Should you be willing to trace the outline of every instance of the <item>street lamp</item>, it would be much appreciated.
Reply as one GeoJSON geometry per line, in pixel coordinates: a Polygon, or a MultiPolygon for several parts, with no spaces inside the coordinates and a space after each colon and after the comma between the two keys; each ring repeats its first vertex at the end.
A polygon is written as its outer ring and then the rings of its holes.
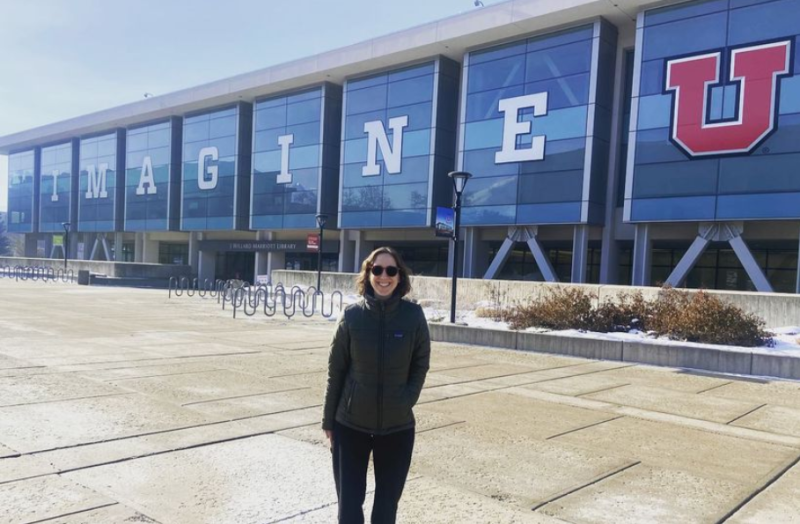
{"type": "Polygon", "coordinates": [[[65,234],[62,247],[64,254],[64,269],[67,270],[68,257],[69,235],[69,230],[71,226],[71,222],[63,222],[62,227],[64,228],[65,234]]]}
{"type": "Polygon", "coordinates": [[[324,227],[329,216],[325,214],[319,214],[315,216],[316,222],[319,228],[318,262],[317,289],[317,293],[321,292],[320,286],[321,286],[322,253],[323,239],[324,227]]]}
{"type": "Polygon", "coordinates": [[[461,197],[465,188],[467,181],[472,177],[471,173],[460,171],[449,172],[448,176],[453,180],[455,196],[455,203],[453,207],[454,213],[454,228],[452,238],[453,242],[452,275],[451,298],[451,309],[450,322],[455,323],[456,300],[457,290],[458,249],[458,239],[461,205],[461,197]]]}

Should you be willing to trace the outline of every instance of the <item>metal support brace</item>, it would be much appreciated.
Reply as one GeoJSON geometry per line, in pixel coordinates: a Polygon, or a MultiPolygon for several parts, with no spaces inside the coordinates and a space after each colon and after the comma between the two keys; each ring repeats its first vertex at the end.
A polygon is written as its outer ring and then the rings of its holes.
{"type": "Polygon", "coordinates": [[[90,253],[89,260],[93,260],[92,261],[96,260],[96,256],[100,246],[100,238],[95,238],[94,242],[93,243],[92,249],[90,253]]]}
{"type": "Polygon", "coordinates": [[[507,261],[516,242],[521,241],[525,241],[529,248],[545,281],[550,282],[559,282],[558,278],[546,253],[538,241],[537,237],[538,229],[534,226],[521,228],[515,227],[509,228],[508,234],[491,264],[484,276],[484,279],[493,279],[499,272],[507,261]]]}
{"type": "Polygon", "coordinates": [[[537,238],[538,230],[537,228],[525,228],[524,232],[527,236],[527,244],[532,254],[543,277],[546,282],[559,282],[558,278],[547,254],[542,247],[537,238]]]}
{"type": "Polygon", "coordinates": [[[636,224],[635,228],[632,276],[632,285],[637,286],[646,286],[650,285],[650,276],[652,251],[651,248],[651,232],[649,224],[636,224]]]}
{"type": "Polygon", "coordinates": [[[712,239],[704,237],[701,233],[694,241],[688,250],[671,273],[665,283],[673,287],[680,287],[683,283],[687,276],[707,247],[712,239]]]}
{"type": "Polygon", "coordinates": [[[573,252],[571,278],[572,283],[585,283],[587,278],[588,249],[589,233],[589,226],[585,225],[577,225],[574,229],[573,252]]]}
{"type": "Polygon", "coordinates": [[[516,241],[512,237],[507,237],[504,241],[495,257],[492,261],[483,278],[486,279],[494,279],[505,264],[508,259],[516,241]]]}
{"type": "Polygon", "coordinates": [[[767,278],[759,266],[740,234],[738,234],[729,238],[729,243],[738,257],[749,277],[759,292],[775,292],[767,278]]]}

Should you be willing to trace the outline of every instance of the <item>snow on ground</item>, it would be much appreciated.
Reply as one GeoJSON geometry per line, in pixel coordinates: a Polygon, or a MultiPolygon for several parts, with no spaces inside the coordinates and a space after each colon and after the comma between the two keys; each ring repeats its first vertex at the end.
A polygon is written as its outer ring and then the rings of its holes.
{"type": "MultiPolygon", "coordinates": [[[[525,331],[551,334],[549,335],[580,337],[610,340],[621,340],[656,343],[663,345],[676,345],[725,349],[732,351],[750,352],[774,355],[783,355],[800,357],[800,325],[768,329],[773,335],[774,346],[770,347],[747,348],[743,347],[695,343],[683,341],[671,340],[665,337],[655,337],[647,333],[636,330],[625,333],[606,333],[571,330],[552,331],[540,328],[530,328],[525,331]]],[[[508,323],[477,316],[475,310],[457,310],[456,320],[459,324],[478,328],[500,330],[510,330],[508,323]]],[[[429,322],[449,322],[449,305],[441,305],[429,300],[419,300],[423,305],[423,309],[429,322]],[[442,307],[433,307],[438,304],[442,307]]],[[[356,302],[362,297],[353,294],[343,295],[343,307],[356,302]]],[[[339,308],[335,306],[335,314],[331,316],[330,320],[335,321],[338,316],[339,308]]],[[[491,306],[487,303],[478,306],[491,306]]]]}
{"type": "MultiPolygon", "coordinates": [[[[576,330],[565,330],[555,331],[539,328],[530,328],[524,331],[551,334],[549,335],[580,337],[610,340],[621,340],[656,343],[663,345],[676,345],[715,348],[724,348],[731,351],[751,352],[774,355],[783,355],[800,357],[800,326],[791,326],[766,330],[773,334],[774,346],[750,348],[735,346],[696,343],[683,341],[671,340],[665,337],[655,337],[647,333],[632,329],[629,333],[605,333],[576,330]]],[[[508,323],[497,321],[487,318],[476,316],[474,310],[468,311],[459,311],[456,318],[457,322],[471,327],[500,330],[510,330],[508,323]]],[[[423,308],[429,321],[436,321],[445,322],[449,321],[449,309],[423,308]]]]}

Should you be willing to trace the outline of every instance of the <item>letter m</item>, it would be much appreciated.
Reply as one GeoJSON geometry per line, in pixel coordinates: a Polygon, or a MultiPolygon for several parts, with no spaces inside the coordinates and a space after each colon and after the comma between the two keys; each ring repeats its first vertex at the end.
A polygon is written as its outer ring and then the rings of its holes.
{"type": "Polygon", "coordinates": [[[87,199],[108,198],[107,187],[107,172],[109,167],[107,163],[103,163],[99,165],[99,170],[96,170],[94,165],[87,166],[88,180],[88,188],[85,197],[87,199]]]}

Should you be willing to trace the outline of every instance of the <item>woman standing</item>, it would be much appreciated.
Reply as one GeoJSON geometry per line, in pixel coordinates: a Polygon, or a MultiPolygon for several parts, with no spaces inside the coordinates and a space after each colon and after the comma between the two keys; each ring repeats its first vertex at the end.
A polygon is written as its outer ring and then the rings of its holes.
{"type": "Polygon", "coordinates": [[[371,452],[373,456],[376,487],[371,522],[375,524],[395,523],[397,510],[410,465],[415,435],[415,421],[412,409],[419,397],[429,368],[430,340],[427,323],[421,307],[402,298],[411,291],[409,271],[399,254],[389,246],[375,249],[363,262],[357,281],[357,291],[362,299],[346,308],[340,318],[330,348],[327,385],[322,426],[331,445],[335,483],[339,504],[339,523],[344,524],[360,524],[364,522],[362,507],[366,491],[366,476],[371,452]]]}

